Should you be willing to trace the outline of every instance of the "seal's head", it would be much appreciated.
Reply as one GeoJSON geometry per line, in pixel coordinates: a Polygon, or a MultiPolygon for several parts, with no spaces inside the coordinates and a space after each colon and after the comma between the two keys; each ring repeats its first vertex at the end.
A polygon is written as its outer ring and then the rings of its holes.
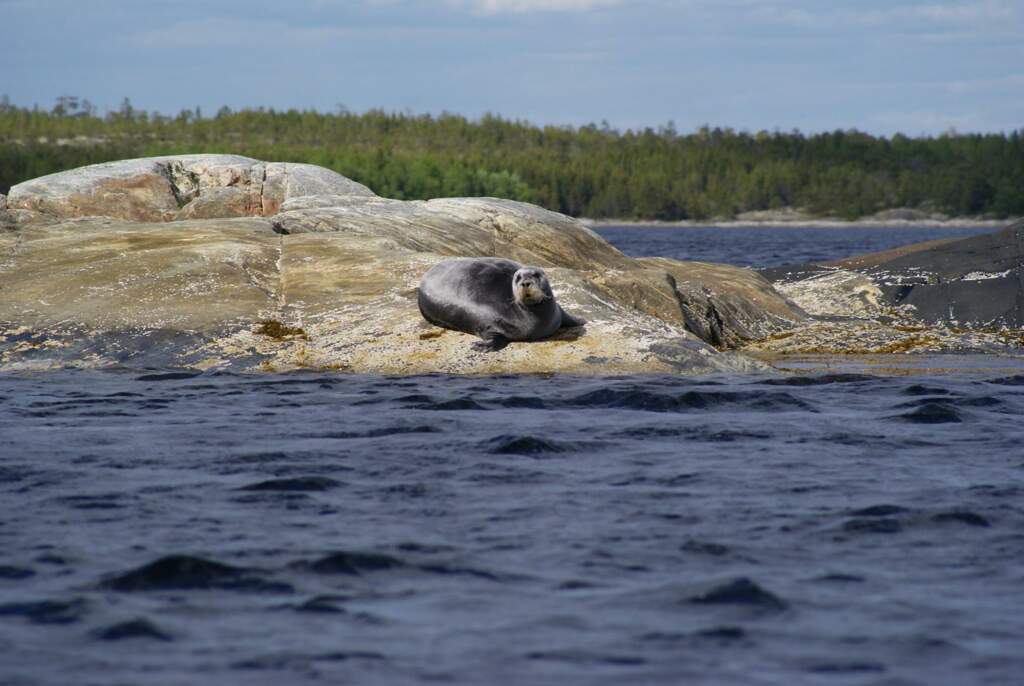
{"type": "Polygon", "coordinates": [[[549,299],[553,298],[553,293],[545,273],[542,269],[535,267],[522,267],[514,273],[512,283],[513,296],[516,303],[525,306],[536,306],[549,299]]]}

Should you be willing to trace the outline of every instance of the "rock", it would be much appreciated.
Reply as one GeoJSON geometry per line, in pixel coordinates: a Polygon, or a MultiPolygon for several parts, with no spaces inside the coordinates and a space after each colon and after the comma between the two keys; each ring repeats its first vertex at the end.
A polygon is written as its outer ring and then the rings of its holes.
{"type": "Polygon", "coordinates": [[[860,270],[879,286],[884,301],[895,307],[912,308],[914,317],[924,322],[971,328],[1024,328],[1024,221],[1003,230],[936,246],[930,246],[883,261],[871,267],[861,266],[860,270]]]}
{"type": "Polygon", "coordinates": [[[763,270],[762,274],[774,281],[777,288],[814,314],[865,316],[877,314],[885,307],[901,310],[904,315],[921,323],[974,328],[1019,328],[1024,326],[1024,221],[1002,230],[973,237],[925,242],[878,253],[853,257],[820,265],[801,265],[763,270]]]}
{"type": "Polygon", "coordinates": [[[0,193],[0,233],[14,229],[16,222],[14,215],[8,211],[6,198],[7,197],[0,193]]]}
{"type": "Polygon", "coordinates": [[[280,242],[267,218],[247,218],[146,224],[99,218],[28,227],[18,230],[19,248],[0,268],[0,319],[36,330],[52,330],[67,326],[100,332],[155,330],[220,332],[252,321],[260,313],[272,314],[276,309],[279,285],[276,263],[280,256],[280,242]]]}
{"type": "MultiPolygon", "coordinates": [[[[963,239],[953,238],[945,238],[907,245],[884,251],[855,256],[836,261],[824,262],[821,266],[813,265],[819,270],[823,268],[833,267],[857,270],[870,268],[897,258],[956,242],[963,239]]],[[[763,275],[781,267],[769,270],[760,270],[763,275]]]]}
{"type": "Polygon", "coordinates": [[[806,314],[779,294],[765,279],[752,270],[725,265],[681,261],[664,258],[641,258],[636,261],[646,269],[611,270],[594,276],[593,280],[607,295],[628,302],[634,309],[682,327],[703,340],[721,348],[735,348],[748,341],[762,338],[770,333],[791,328],[807,319],[806,314]]]}
{"type": "Polygon", "coordinates": [[[954,351],[999,352],[1024,347],[1024,221],[1005,229],[969,238],[932,241],[827,263],[796,265],[760,270],[776,289],[815,317],[811,322],[782,333],[772,334],[744,348],[748,352],[839,354],[879,354],[954,351]]]}
{"type": "Polygon", "coordinates": [[[772,290],[769,283],[750,270],[661,259],[635,260],[622,254],[578,221],[529,204],[490,198],[454,198],[408,202],[378,198],[364,187],[326,169],[225,155],[191,155],[121,161],[47,176],[12,187],[8,201],[13,229],[0,233],[0,368],[137,363],[159,366],[280,370],[307,367],[390,373],[498,373],[523,372],[622,373],[735,371],[764,368],[760,363],[709,346],[727,347],[803,321],[805,315],[772,290]],[[497,255],[544,267],[564,308],[588,320],[587,328],[544,341],[512,345],[497,354],[471,351],[472,337],[430,326],[419,315],[415,295],[422,274],[439,260],[454,256],[497,255]]]}
{"type": "Polygon", "coordinates": [[[645,258],[640,260],[642,264],[663,270],[667,274],[676,294],[685,327],[702,339],[720,347],[736,348],[751,340],[758,340],[776,332],[790,329],[807,320],[807,315],[801,308],[778,291],[762,276],[753,270],[725,265],[694,262],[682,262],[665,258],[645,258]]]}
{"type": "Polygon", "coordinates": [[[892,208],[875,213],[864,218],[869,221],[890,222],[940,221],[948,219],[947,215],[939,213],[910,208],[892,208]]]}
{"type": "Polygon", "coordinates": [[[803,210],[791,207],[782,207],[775,209],[748,211],[737,214],[735,221],[739,223],[803,223],[815,221],[816,217],[803,210]]]}
{"type": "Polygon", "coordinates": [[[267,163],[236,155],[181,155],[127,160],[98,164],[45,176],[13,186],[7,200],[10,209],[28,210],[52,218],[74,218],[94,215],[149,222],[193,217],[198,218],[273,215],[288,198],[314,194],[374,196],[369,189],[329,170],[307,164],[267,163]]]}
{"type": "Polygon", "coordinates": [[[821,271],[802,280],[788,283],[782,282],[777,285],[778,292],[789,298],[807,313],[819,316],[871,317],[882,313],[882,291],[867,277],[854,271],[836,269],[821,271]]]}
{"type": "Polygon", "coordinates": [[[310,165],[265,162],[232,155],[186,155],[120,161],[55,174],[14,186],[0,205],[0,368],[130,364],[179,367],[283,370],[308,367],[384,373],[643,373],[763,370],[761,363],[711,347],[755,353],[891,353],[924,350],[989,350],[1021,345],[1023,225],[974,239],[932,242],[820,265],[798,265],[756,272],[731,266],[625,256],[576,220],[526,203],[490,198],[450,198],[409,202],[379,198],[365,187],[331,171],[310,165]],[[515,344],[496,354],[471,351],[472,337],[429,326],[418,313],[415,291],[425,270],[448,256],[501,256],[545,268],[564,309],[589,321],[586,327],[545,341],[515,344]]]}
{"type": "Polygon", "coordinates": [[[424,201],[402,201],[376,198],[320,196],[299,198],[285,202],[277,219],[288,233],[337,232],[384,238],[407,250],[450,256],[484,256],[499,255],[524,263],[546,268],[559,266],[586,270],[638,268],[636,263],[608,244],[591,230],[572,218],[527,203],[489,198],[449,198],[424,201]]]}

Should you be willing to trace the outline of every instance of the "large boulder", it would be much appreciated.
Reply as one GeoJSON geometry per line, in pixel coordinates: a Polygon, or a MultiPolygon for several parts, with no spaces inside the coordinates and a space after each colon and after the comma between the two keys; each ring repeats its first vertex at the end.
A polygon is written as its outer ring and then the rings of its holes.
{"type": "Polygon", "coordinates": [[[241,156],[201,154],[145,158],[98,164],[41,177],[12,187],[7,200],[9,209],[38,213],[45,218],[73,218],[93,215],[148,222],[193,218],[212,218],[273,215],[288,198],[323,194],[375,196],[369,189],[334,172],[314,165],[287,163],[267,163],[241,156]]]}
{"type": "Polygon", "coordinates": [[[326,169],[223,155],[197,155],[141,159],[98,165],[44,177],[13,187],[7,199],[7,228],[0,231],[0,367],[131,364],[258,369],[323,368],[392,373],[454,372],[459,373],[557,372],[592,373],[699,372],[760,368],[748,358],[719,350],[801,323],[807,317],[750,270],[658,259],[636,260],[625,256],[576,220],[528,204],[488,198],[462,198],[407,202],[378,198],[368,189],[326,169]],[[514,344],[495,354],[472,351],[470,336],[432,327],[418,313],[415,290],[425,270],[445,257],[497,255],[546,268],[563,308],[588,320],[585,329],[540,342],[514,344]]]}

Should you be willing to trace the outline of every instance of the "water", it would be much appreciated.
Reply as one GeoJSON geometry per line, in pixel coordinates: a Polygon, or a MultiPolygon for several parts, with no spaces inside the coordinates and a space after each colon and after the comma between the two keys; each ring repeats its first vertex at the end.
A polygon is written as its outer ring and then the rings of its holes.
{"type": "Polygon", "coordinates": [[[1018,684],[1024,665],[1024,565],[1024,366],[1013,359],[949,358],[963,362],[961,373],[894,376],[839,372],[733,377],[398,377],[332,374],[246,375],[131,369],[0,375],[0,684],[390,684],[434,682],[469,684],[1018,684]]]}
{"type": "Polygon", "coordinates": [[[809,226],[775,227],[656,226],[642,227],[622,226],[601,226],[594,229],[603,237],[630,256],[662,256],[685,260],[718,262],[743,266],[766,267],[797,263],[825,261],[866,253],[886,250],[904,245],[940,238],[961,238],[993,231],[993,227],[904,227],[854,226],[838,228],[825,228],[809,226]]]}

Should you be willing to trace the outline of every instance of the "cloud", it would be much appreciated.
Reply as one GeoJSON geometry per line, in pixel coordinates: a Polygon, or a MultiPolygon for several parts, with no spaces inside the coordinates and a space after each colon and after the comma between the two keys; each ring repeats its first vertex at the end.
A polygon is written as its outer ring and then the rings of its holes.
{"type": "Polygon", "coordinates": [[[583,12],[619,4],[622,0],[456,0],[452,4],[463,6],[468,6],[477,13],[486,15],[507,14],[522,14],[536,12],[583,12]]]}

